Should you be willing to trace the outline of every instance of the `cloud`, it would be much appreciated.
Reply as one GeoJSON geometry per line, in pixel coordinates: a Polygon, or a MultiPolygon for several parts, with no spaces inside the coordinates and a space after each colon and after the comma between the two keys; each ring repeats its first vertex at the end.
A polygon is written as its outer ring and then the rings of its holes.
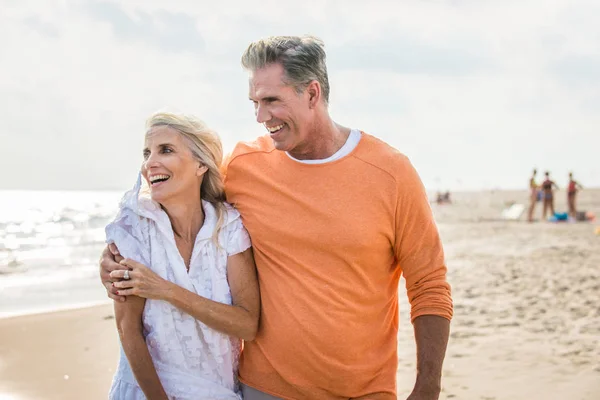
{"type": "Polygon", "coordinates": [[[600,84],[600,57],[588,56],[571,56],[567,57],[564,57],[554,62],[550,69],[557,74],[562,81],[572,85],[593,85],[595,86],[600,84]]]}
{"type": "Polygon", "coordinates": [[[42,21],[39,17],[35,16],[31,16],[23,19],[23,24],[28,27],[42,36],[52,38],[57,38],[60,34],[60,30],[56,25],[46,22],[42,21]]]}
{"type": "Polygon", "coordinates": [[[338,55],[329,61],[342,70],[357,70],[390,71],[395,73],[404,74],[438,75],[451,77],[456,76],[465,76],[477,73],[482,70],[491,68],[491,64],[481,48],[469,49],[469,44],[462,47],[458,45],[452,45],[444,47],[415,42],[407,38],[389,38],[375,46],[370,43],[352,43],[332,47],[333,52],[338,55]]]}
{"type": "Polygon", "coordinates": [[[109,24],[117,37],[121,39],[141,42],[168,52],[182,52],[187,51],[198,54],[203,54],[205,47],[205,42],[196,27],[197,21],[193,18],[183,13],[174,13],[161,9],[150,13],[137,9],[129,14],[117,4],[109,2],[92,1],[81,6],[82,11],[95,20],[109,24]]]}
{"type": "Polygon", "coordinates": [[[45,2],[14,0],[0,15],[0,63],[4,72],[0,76],[0,139],[9,148],[0,159],[0,170],[11,171],[0,184],[4,188],[91,189],[123,189],[129,187],[139,167],[144,121],[151,112],[165,108],[197,114],[220,133],[227,151],[239,140],[250,140],[264,130],[255,122],[251,105],[247,99],[247,77],[240,65],[240,55],[251,40],[274,34],[315,34],[325,40],[332,88],[331,111],[336,122],[372,133],[408,154],[428,186],[461,180],[464,188],[479,188],[491,181],[495,187],[517,187],[525,184],[532,165],[550,169],[557,175],[572,168],[586,186],[600,184],[591,164],[597,157],[600,96],[599,67],[600,29],[595,20],[598,8],[589,0],[508,0],[501,2],[462,1],[380,2],[377,7],[366,1],[307,0],[302,7],[277,0],[267,0],[259,7],[249,2],[215,2],[209,8],[195,0],[171,0],[167,10],[160,0],[131,0],[119,2],[49,0],[45,2]]]}

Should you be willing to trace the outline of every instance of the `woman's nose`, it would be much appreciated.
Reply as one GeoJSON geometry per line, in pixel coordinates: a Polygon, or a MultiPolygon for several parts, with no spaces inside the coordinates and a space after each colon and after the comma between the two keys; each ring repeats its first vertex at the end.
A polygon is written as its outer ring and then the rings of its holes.
{"type": "Polygon", "coordinates": [[[144,161],[144,167],[148,169],[148,168],[155,167],[159,165],[159,157],[155,154],[157,153],[153,153],[149,155],[148,155],[146,159],[144,161]]]}

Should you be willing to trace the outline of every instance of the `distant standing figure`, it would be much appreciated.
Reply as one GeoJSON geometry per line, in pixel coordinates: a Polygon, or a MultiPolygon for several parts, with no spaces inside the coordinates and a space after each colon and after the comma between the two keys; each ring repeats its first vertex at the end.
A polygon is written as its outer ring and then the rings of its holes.
{"type": "Polygon", "coordinates": [[[445,202],[449,204],[452,203],[450,196],[450,192],[448,191],[445,192],[443,197],[445,202]]]}
{"type": "Polygon", "coordinates": [[[541,185],[543,192],[543,211],[542,216],[545,220],[548,209],[550,210],[551,215],[555,215],[554,203],[553,190],[554,188],[559,189],[555,182],[550,179],[549,173],[547,170],[545,173],[545,179],[541,185]]]}
{"type": "Polygon", "coordinates": [[[436,203],[439,204],[443,204],[443,194],[440,192],[439,191],[436,195],[436,203]]]}
{"type": "Polygon", "coordinates": [[[569,175],[569,181],[567,195],[567,199],[569,212],[569,216],[576,218],[576,197],[577,191],[583,189],[583,188],[578,182],[573,179],[572,171],[569,175]]]}
{"type": "Polygon", "coordinates": [[[449,204],[452,202],[450,197],[450,193],[451,192],[447,191],[443,193],[438,192],[436,198],[436,203],[439,204],[449,204]]]}
{"type": "Polygon", "coordinates": [[[533,222],[533,214],[537,200],[538,186],[536,182],[536,177],[537,171],[538,170],[534,169],[531,177],[529,182],[530,194],[530,204],[528,212],[528,222],[533,222]]]}

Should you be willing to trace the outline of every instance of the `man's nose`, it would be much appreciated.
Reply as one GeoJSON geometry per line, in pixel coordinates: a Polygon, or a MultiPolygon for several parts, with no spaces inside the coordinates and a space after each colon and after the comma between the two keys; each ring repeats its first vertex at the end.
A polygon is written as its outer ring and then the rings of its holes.
{"type": "Polygon", "coordinates": [[[269,112],[266,108],[259,105],[255,108],[255,113],[257,122],[262,124],[270,120],[271,116],[269,112]]]}

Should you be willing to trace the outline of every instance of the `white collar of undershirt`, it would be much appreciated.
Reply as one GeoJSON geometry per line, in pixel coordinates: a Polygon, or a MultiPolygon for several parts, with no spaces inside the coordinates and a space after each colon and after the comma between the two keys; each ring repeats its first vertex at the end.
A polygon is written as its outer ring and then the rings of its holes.
{"type": "Polygon", "coordinates": [[[287,152],[286,153],[291,159],[300,163],[307,164],[322,164],[331,162],[339,159],[348,155],[355,149],[359,142],[361,138],[361,132],[357,129],[351,129],[350,133],[344,145],[335,153],[329,157],[325,159],[315,159],[301,160],[297,159],[292,156],[287,152]]]}

